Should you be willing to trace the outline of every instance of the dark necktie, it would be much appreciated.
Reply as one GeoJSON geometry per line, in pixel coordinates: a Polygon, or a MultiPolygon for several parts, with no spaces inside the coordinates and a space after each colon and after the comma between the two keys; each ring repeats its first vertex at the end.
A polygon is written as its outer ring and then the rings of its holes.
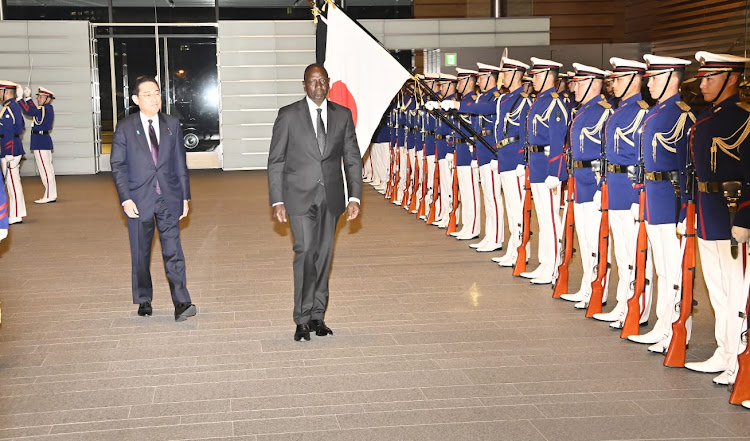
{"type": "Polygon", "coordinates": [[[326,144],[326,135],[325,128],[322,117],[322,109],[318,107],[317,112],[317,142],[320,151],[322,155],[326,144]]]}
{"type": "MultiPolygon", "coordinates": [[[[150,118],[148,121],[149,125],[149,136],[151,147],[151,153],[153,161],[156,166],[158,157],[158,152],[159,148],[158,141],[155,130],[153,126],[153,122],[150,118]]],[[[160,186],[157,180],[156,188],[156,192],[161,195],[160,186]]]]}

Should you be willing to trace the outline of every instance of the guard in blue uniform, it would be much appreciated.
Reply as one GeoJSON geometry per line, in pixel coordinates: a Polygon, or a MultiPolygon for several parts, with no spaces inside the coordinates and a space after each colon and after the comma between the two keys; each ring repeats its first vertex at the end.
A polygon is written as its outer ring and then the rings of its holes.
{"type": "MultiPolygon", "coordinates": [[[[505,212],[508,219],[509,237],[505,254],[501,257],[493,257],[493,261],[504,267],[510,267],[515,264],[517,257],[517,250],[521,243],[523,229],[522,220],[523,201],[525,196],[525,187],[524,183],[525,169],[524,152],[526,119],[532,100],[522,87],[522,81],[525,71],[530,67],[526,64],[507,57],[503,59],[500,67],[502,74],[502,84],[508,88],[508,92],[499,98],[497,105],[495,129],[498,175],[505,205],[505,212]]],[[[530,256],[530,245],[527,243],[527,256],[530,256]]]]}
{"type": "Polygon", "coordinates": [[[689,141],[689,152],[692,156],[697,184],[696,216],[697,220],[696,231],[704,278],[715,317],[715,334],[717,348],[709,359],[699,362],[686,362],[685,367],[698,372],[719,373],[713,381],[718,384],[726,385],[734,381],[740,336],[743,328],[743,319],[748,291],[742,291],[743,271],[742,259],[736,243],[732,252],[731,233],[732,216],[738,205],[743,178],[742,167],[740,163],[741,151],[750,146],[750,126],[749,117],[750,105],[740,102],[739,87],[748,58],[699,51],[695,55],[696,60],[702,64],[696,76],[701,82],[700,87],[704,100],[711,105],[698,116],[692,128],[689,141]]]}
{"type": "MultiPolygon", "coordinates": [[[[455,170],[455,151],[453,131],[449,125],[438,119],[436,121],[435,134],[439,175],[439,204],[436,203],[436,219],[433,225],[443,228],[447,228],[452,207],[452,190],[453,174],[455,170]]],[[[441,74],[440,79],[441,90],[440,95],[444,101],[449,100],[456,100],[456,93],[457,77],[449,74],[441,74]]],[[[428,110],[439,111],[441,102],[431,101],[426,104],[428,110]]],[[[444,115],[448,118],[452,119],[451,115],[444,115]]]]}
{"type": "Polygon", "coordinates": [[[24,114],[32,118],[33,124],[31,132],[30,148],[34,156],[38,172],[45,190],[44,195],[34,203],[43,204],[55,202],[57,198],[57,189],[52,156],[53,145],[51,134],[54,124],[54,109],[51,103],[54,98],[53,92],[43,87],[39,87],[37,94],[38,106],[31,99],[31,91],[28,87],[24,89],[24,99],[19,103],[24,114]]]}
{"type": "Polygon", "coordinates": [[[393,203],[397,205],[406,205],[408,208],[408,200],[410,196],[406,191],[413,177],[412,176],[414,156],[414,144],[413,121],[412,119],[413,113],[416,108],[416,102],[413,96],[413,88],[407,83],[404,89],[403,100],[399,108],[398,117],[399,133],[399,175],[396,200],[393,203]]]}
{"type": "MultiPolygon", "coordinates": [[[[648,237],[657,276],[657,289],[656,322],[653,328],[645,334],[628,336],[628,340],[651,345],[649,351],[663,353],[670,340],[676,302],[680,295],[682,251],[676,231],[681,204],[680,181],[686,161],[688,131],[696,119],[686,103],[680,101],[679,88],[688,60],[646,54],[644,58],[648,66],[644,77],[648,78],[649,94],[658,101],[649,111],[641,127],[645,181],[646,203],[645,217],[648,237]]],[[[691,329],[691,321],[686,325],[691,329]]]]}
{"type": "Polygon", "coordinates": [[[521,276],[530,279],[533,284],[551,284],[557,267],[557,259],[559,252],[559,238],[562,233],[560,214],[561,181],[567,180],[567,172],[563,152],[569,117],[568,107],[555,89],[555,84],[561,64],[553,61],[531,57],[532,67],[530,71],[532,78],[533,89],[537,92],[537,97],[531,106],[526,123],[527,142],[531,188],[539,227],[538,246],[539,266],[533,271],[522,273],[521,276]]]}
{"type": "MultiPolygon", "coordinates": [[[[501,190],[497,166],[497,156],[483,144],[477,143],[475,150],[478,164],[479,178],[482,190],[485,215],[485,234],[482,241],[468,245],[480,252],[489,252],[502,249],[504,238],[504,217],[501,190]]],[[[471,120],[479,125],[475,129],[489,145],[494,146],[496,142],[494,133],[498,100],[501,95],[497,87],[497,79],[501,68],[483,63],[477,63],[479,75],[477,81],[481,93],[476,98],[476,102],[469,102],[460,106],[458,110],[463,113],[473,115],[471,120]]]]}
{"type": "MultiPolygon", "coordinates": [[[[601,216],[601,201],[599,192],[600,186],[594,169],[601,165],[602,147],[602,136],[604,125],[612,111],[611,107],[604,99],[602,93],[603,83],[606,73],[600,69],[574,62],[575,75],[572,79],[576,82],[575,93],[575,100],[581,103],[571,121],[569,132],[569,147],[572,155],[573,175],[575,179],[574,212],[575,225],[583,269],[583,274],[579,291],[573,294],[563,294],[560,298],[577,303],[575,307],[581,309],[586,308],[592,292],[592,283],[596,278],[596,267],[598,259],[598,247],[601,216]],[[599,198],[598,203],[593,200],[596,193],[599,198]]],[[[606,280],[603,301],[607,299],[606,280]]]]}
{"type": "Polygon", "coordinates": [[[370,148],[370,157],[372,168],[372,180],[370,184],[379,192],[383,194],[386,188],[388,176],[389,156],[390,129],[387,122],[390,107],[373,135],[372,144],[370,148]]]}
{"type": "MultiPolygon", "coordinates": [[[[469,132],[463,130],[455,134],[455,162],[458,175],[459,194],[461,205],[460,219],[462,225],[461,229],[449,234],[460,240],[469,240],[478,237],[481,229],[480,222],[481,202],[479,186],[479,175],[476,149],[485,147],[472,145],[469,141],[472,137],[469,132]]],[[[478,74],[476,70],[457,68],[457,76],[458,80],[457,91],[461,98],[459,102],[452,100],[444,100],[441,104],[442,110],[459,109],[461,119],[473,127],[475,131],[479,132],[479,118],[463,111],[468,106],[475,103],[477,96],[475,89],[478,74]]]]}
{"type": "MultiPolygon", "coordinates": [[[[433,199],[436,197],[438,189],[435,186],[435,172],[437,161],[436,127],[438,118],[426,108],[425,102],[423,121],[423,128],[424,144],[423,153],[425,156],[427,164],[427,168],[424,180],[427,189],[424,202],[425,206],[424,214],[424,220],[430,219],[430,211],[433,199]]],[[[432,73],[425,73],[425,81],[427,86],[431,88],[433,92],[439,95],[440,91],[440,74],[432,73]]],[[[438,206],[436,202],[435,207],[437,212],[438,206]]]]}
{"type": "MultiPolygon", "coordinates": [[[[639,130],[650,106],[642,99],[641,91],[642,77],[646,70],[647,64],[637,61],[613,57],[609,59],[613,69],[610,75],[612,86],[612,96],[619,104],[605,124],[605,138],[607,170],[606,177],[609,195],[609,209],[610,233],[614,243],[614,253],[618,270],[618,281],[616,295],[617,304],[610,312],[594,314],[593,319],[610,322],[611,328],[621,329],[627,313],[627,299],[633,295],[630,288],[635,276],[634,269],[635,263],[638,226],[630,210],[632,206],[639,204],[638,191],[634,186],[635,178],[640,156],[640,138],[639,130]]],[[[652,283],[646,285],[644,297],[640,306],[641,314],[640,323],[645,323],[649,317],[651,306],[652,283]]],[[[653,265],[648,257],[645,275],[649,282],[653,276],[653,265]]]]}
{"type": "Polygon", "coordinates": [[[3,127],[0,128],[2,148],[2,170],[8,195],[9,213],[9,224],[21,223],[26,214],[25,200],[20,175],[20,161],[25,153],[20,137],[25,129],[25,122],[20,107],[17,102],[19,85],[9,81],[0,81],[0,96],[3,106],[0,110],[0,123],[3,127]]]}

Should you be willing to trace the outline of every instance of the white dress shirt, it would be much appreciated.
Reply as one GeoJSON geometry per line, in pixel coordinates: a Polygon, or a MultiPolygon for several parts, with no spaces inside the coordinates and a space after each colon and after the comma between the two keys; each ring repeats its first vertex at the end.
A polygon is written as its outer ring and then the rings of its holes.
{"type": "Polygon", "coordinates": [[[149,148],[151,151],[151,144],[149,132],[149,119],[151,120],[154,128],[157,139],[157,143],[160,143],[159,115],[158,113],[151,118],[147,117],[143,112],[139,112],[140,117],[146,138],[148,142],[149,148]]]}

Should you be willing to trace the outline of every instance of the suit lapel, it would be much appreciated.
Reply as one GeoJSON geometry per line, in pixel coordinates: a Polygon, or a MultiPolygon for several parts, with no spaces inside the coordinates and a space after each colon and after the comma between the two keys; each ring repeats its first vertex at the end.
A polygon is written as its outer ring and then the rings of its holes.
{"type": "Polygon", "coordinates": [[[157,160],[157,164],[163,162],[167,155],[165,152],[170,145],[171,147],[172,138],[172,133],[169,127],[168,127],[166,119],[160,111],[159,116],[159,128],[160,126],[159,148],[157,160]]]}
{"type": "Polygon", "coordinates": [[[319,155],[320,153],[317,142],[316,132],[312,122],[311,116],[308,104],[306,98],[303,98],[299,105],[300,119],[304,122],[302,122],[304,129],[309,135],[311,139],[311,146],[314,146],[314,149],[319,155]]]}
{"type": "Polygon", "coordinates": [[[330,146],[332,138],[331,134],[335,132],[336,126],[337,116],[336,112],[335,105],[328,100],[327,111],[327,127],[326,134],[327,132],[326,141],[326,145],[324,151],[324,155],[330,150],[330,146]]]}
{"type": "Polygon", "coordinates": [[[135,119],[134,117],[134,122],[135,126],[136,136],[139,140],[142,148],[145,149],[145,153],[151,157],[150,148],[150,143],[148,138],[148,134],[145,130],[139,113],[135,119]]]}

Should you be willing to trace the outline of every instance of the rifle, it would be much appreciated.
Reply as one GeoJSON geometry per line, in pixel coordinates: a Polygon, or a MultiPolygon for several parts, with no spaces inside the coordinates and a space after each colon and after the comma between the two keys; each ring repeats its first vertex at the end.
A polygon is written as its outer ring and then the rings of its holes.
{"type": "Polygon", "coordinates": [[[406,152],[406,167],[405,180],[406,180],[404,192],[402,196],[401,207],[403,208],[407,208],[409,201],[411,197],[411,188],[413,187],[412,170],[411,158],[409,154],[408,147],[405,146],[406,152]]]}
{"type": "MultiPolygon", "coordinates": [[[[746,329],[739,338],[746,344],[745,350],[737,356],[737,362],[738,369],[734,383],[730,383],[728,386],[731,392],[729,400],[729,404],[736,404],[741,405],[743,401],[750,400],[750,344],[748,344],[748,330],[746,329]]],[[[745,312],[739,315],[746,321],[750,313],[750,296],[748,296],[745,312]]],[[[747,250],[745,249],[747,258],[747,250]]]]}
{"type": "Polygon", "coordinates": [[[421,202],[417,211],[416,215],[418,219],[426,216],[427,187],[428,171],[428,163],[426,151],[426,142],[423,145],[423,152],[421,188],[421,202]]]}
{"type": "Polygon", "coordinates": [[[530,239],[531,233],[531,187],[530,178],[529,155],[528,128],[527,122],[530,109],[526,111],[525,125],[526,134],[524,152],[526,166],[525,173],[523,210],[521,242],[517,250],[517,256],[512,275],[517,276],[526,271],[526,262],[527,258],[526,247],[530,239]]]}
{"type": "MultiPolygon", "coordinates": [[[[648,253],[648,240],[645,221],[645,188],[639,192],[639,217],[638,221],[639,225],[637,239],[635,265],[634,269],[635,275],[633,285],[633,294],[627,301],[627,313],[623,325],[620,337],[624,339],[631,335],[639,335],[639,330],[641,313],[640,308],[640,303],[641,299],[645,294],[645,288],[647,281],[645,276],[648,253]]],[[[637,180],[642,183],[641,179],[643,170],[639,165],[639,170],[637,180]]]]}
{"type": "Polygon", "coordinates": [[[608,261],[609,247],[609,215],[608,210],[609,204],[608,185],[606,179],[607,165],[605,135],[601,135],[601,158],[598,165],[602,182],[601,189],[601,216],[599,234],[597,271],[596,279],[591,284],[592,291],[589,300],[585,317],[590,318],[594,315],[602,312],[602,303],[604,292],[606,288],[610,266],[608,261]]]}
{"type": "Polygon", "coordinates": [[[565,228],[561,239],[562,243],[560,250],[560,263],[557,269],[557,277],[553,286],[552,298],[560,298],[562,294],[567,293],[569,288],[569,265],[574,252],[573,239],[575,232],[575,217],[574,213],[575,193],[575,178],[573,172],[573,158],[569,143],[572,114],[569,120],[568,129],[566,135],[565,151],[566,159],[566,167],[568,171],[567,190],[567,195],[565,213],[565,228]]]}
{"type": "Polygon", "coordinates": [[[458,209],[459,201],[459,186],[457,172],[455,165],[452,169],[453,180],[452,183],[452,205],[451,210],[449,214],[449,222],[448,226],[446,230],[446,235],[449,235],[457,230],[457,218],[456,213],[458,209]]]}
{"type": "Polygon", "coordinates": [[[439,181],[440,172],[439,167],[439,162],[437,158],[437,143],[435,149],[435,166],[433,183],[432,192],[432,198],[430,202],[429,215],[426,221],[427,224],[431,224],[435,222],[436,218],[436,202],[440,196],[439,181]]]}

